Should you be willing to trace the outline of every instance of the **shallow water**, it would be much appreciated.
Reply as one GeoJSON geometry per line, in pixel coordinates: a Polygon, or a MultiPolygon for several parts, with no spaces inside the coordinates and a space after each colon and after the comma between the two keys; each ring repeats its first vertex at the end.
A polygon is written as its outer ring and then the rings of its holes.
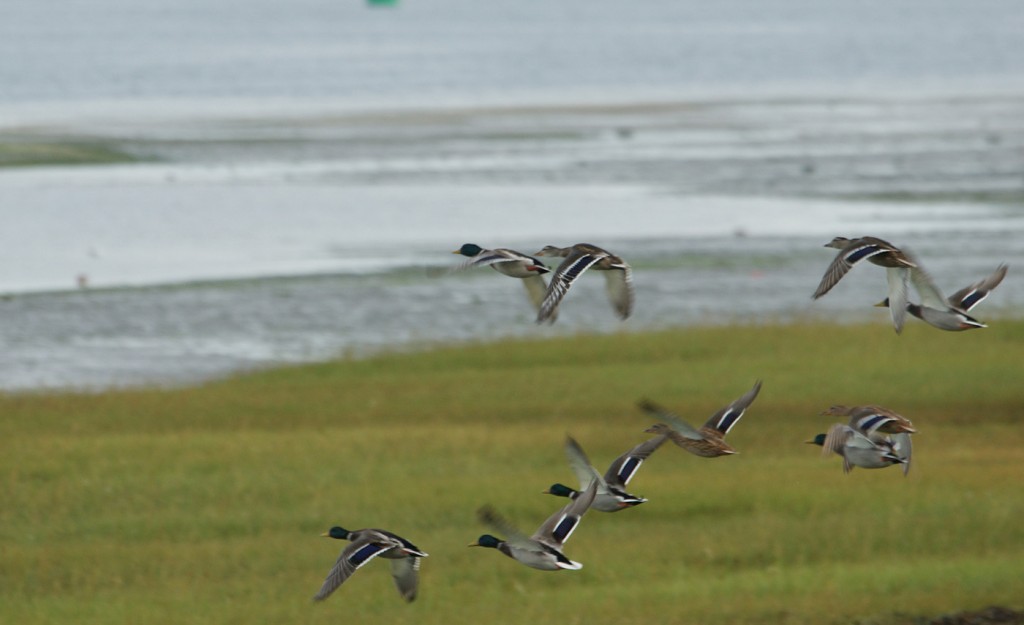
{"type": "Polygon", "coordinates": [[[886,322],[886,313],[868,306],[885,295],[878,268],[857,268],[825,299],[808,299],[833,254],[820,246],[836,235],[878,235],[918,252],[943,289],[954,290],[1010,262],[1010,277],[977,313],[984,320],[1017,314],[1024,297],[1014,273],[1024,260],[1024,47],[1019,44],[1024,8],[1016,3],[920,0],[901,4],[730,0],[722,3],[655,2],[403,2],[397,9],[371,10],[358,3],[247,3],[244,12],[229,4],[99,1],[54,13],[36,2],[13,0],[0,24],[0,148],[8,143],[101,145],[138,160],[131,164],[0,169],[0,390],[189,383],[254,367],[466,340],[644,329],[701,323],[819,318],[886,322]],[[459,259],[448,252],[467,241],[525,251],[588,240],[618,252],[636,268],[637,308],[633,319],[620,324],[605,301],[601,278],[587,275],[571,290],[555,327],[537,327],[519,283],[487,269],[445,275],[459,259]]]}

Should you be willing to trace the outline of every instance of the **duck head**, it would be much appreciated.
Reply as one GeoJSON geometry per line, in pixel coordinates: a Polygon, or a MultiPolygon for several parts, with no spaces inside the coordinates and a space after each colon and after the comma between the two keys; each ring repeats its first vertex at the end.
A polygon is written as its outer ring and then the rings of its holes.
{"type": "Polygon", "coordinates": [[[561,483],[556,483],[543,493],[563,497],[567,497],[574,498],[579,492],[561,483]]]}
{"type": "Polygon", "coordinates": [[[488,534],[484,534],[479,537],[476,542],[469,544],[468,546],[472,547],[474,546],[492,548],[497,548],[502,541],[494,536],[488,534]]]}
{"type": "Polygon", "coordinates": [[[479,253],[483,251],[483,248],[475,244],[471,243],[467,243],[462,245],[459,249],[452,252],[454,254],[460,254],[464,256],[471,257],[478,255],[479,253]]]}
{"type": "Polygon", "coordinates": [[[326,537],[343,540],[348,538],[350,534],[349,531],[339,526],[334,526],[327,532],[320,535],[326,537]]]}
{"type": "Polygon", "coordinates": [[[826,433],[819,433],[812,439],[804,442],[810,444],[814,444],[819,446],[823,446],[826,437],[826,433]]]}

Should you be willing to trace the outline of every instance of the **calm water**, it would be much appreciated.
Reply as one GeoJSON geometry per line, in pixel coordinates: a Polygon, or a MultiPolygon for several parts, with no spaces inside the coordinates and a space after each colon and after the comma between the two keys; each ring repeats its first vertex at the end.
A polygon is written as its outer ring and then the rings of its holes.
{"type": "Polygon", "coordinates": [[[820,246],[834,235],[876,234],[914,248],[946,290],[959,288],[1008,261],[1011,275],[977,315],[986,320],[1017,314],[1024,295],[1013,272],[1024,265],[1024,45],[1024,5],[1008,2],[643,2],[404,2],[396,9],[370,9],[358,2],[67,2],[59,12],[38,2],[6,2],[0,28],[0,145],[11,142],[96,142],[145,159],[132,165],[0,168],[0,389],[190,383],[242,369],[453,341],[724,322],[804,318],[877,319],[885,332],[885,313],[867,305],[883,297],[883,280],[875,268],[857,269],[826,299],[808,300],[832,254],[820,246]],[[624,255],[636,268],[638,302],[635,317],[620,325],[603,299],[601,279],[590,275],[574,288],[555,327],[537,328],[519,283],[489,270],[437,276],[459,260],[447,252],[468,241],[529,251],[589,239],[624,255]]]}
{"type": "Polygon", "coordinates": [[[217,99],[411,97],[422,103],[436,97],[473,97],[581,91],[629,95],[629,90],[682,90],[718,93],[724,88],[747,90],[768,87],[870,89],[885,85],[914,90],[926,86],[1006,86],[1007,78],[1020,85],[1024,56],[1024,6],[1007,0],[922,0],[849,2],[840,0],[649,0],[639,5],[615,0],[491,0],[404,0],[397,8],[373,9],[356,0],[263,0],[208,2],[200,0],[94,0],[89,2],[6,0],[0,28],[0,98],[5,102],[64,102],[72,106],[84,100],[217,99]]]}

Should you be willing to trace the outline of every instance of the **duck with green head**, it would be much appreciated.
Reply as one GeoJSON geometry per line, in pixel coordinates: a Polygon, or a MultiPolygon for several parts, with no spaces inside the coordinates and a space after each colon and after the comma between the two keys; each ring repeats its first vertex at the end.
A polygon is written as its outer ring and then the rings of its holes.
{"type": "Polygon", "coordinates": [[[521,279],[529,297],[535,308],[539,310],[548,288],[542,276],[552,270],[537,259],[507,248],[485,249],[474,243],[467,243],[451,253],[469,257],[468,260],[452,268],[450,272],[463,270],[471,268],[487,266],[504,275],[521,279]]]}
{"type": "Polygon", "coordinates": [[[898,443],[889,437],[870,438],[851,426],[843,424],[835,424],[825,433],[819,434],[805,443],[820,445],[824,456],[834,453],[843,458],[844,473],[848,473],[855,467],[870,469],[883,468],[897,464],[904,465],[904,476],[908,472],[910,464],[909,451],[902,449],[900,445],[905,439],[897,438],[898,443]]]}
{"type": "Polygon", "coordinates": [[[418,574],[420,559],[429,555],[407,540],[391,532],[378,529],[365,529],[350,531],[339,526],[335,526],[321,536],[352,541],[342,551],[335,564],[328,574],[320,590],[312,599],[319,601],[325,599],[332,593],[358,569],[377,556],[391,560],[392,575],[400,595],[408,602],[415,600],[418,590],[418,574]]]}
{"type": "Polygon", "coordinates": [[[535,569],[553,571],[564,569],[575,570],[582,568],[581,564],[570,559],[562,552],[562,548],[592,503],[597,491],[597,481],[591,483],[584,492],[546,520],[531,537],[526,536],[488,505],[477,511],[479,519],[498,533],[507,536],[504,540],[490,534],[483,534],[473,543],[468,545],[495,549],[520,563],[535,569]]]}
{"type": "MultiPolygon", "coordinates": [[[[847,406],[843,405],[834,405],[820,413],[829,416],[850,416],[848,427],[874,443],[892,451],[900,458],[905,475],[911,469],[912,445],[910,435],[916,433],[916,429],[910,420],[890,409],[876,405],[847,406]]],[[[835,437],[843,437],[831,447],[836,448],[850,440],[859,444],[859,440],[854,437],[848,437],[843,430],[838,430],[836,425],[831,430],[836,430],[835,437]]]]}
{"type": "MultiPolygon", "coordinates": [[[[650,439],[634,447],[614,460],[603,476],[590,463],[585,453],[580,446],[571,436],[567,436],[565,451],[571,467],[582,486],[596,481],[598,485],[597,492],[590,508],[605,512],[614,512],[645,503],[648,499],[631,494],[626,491],[626,486],[646,459],[666,440],[666,436],[661,435],[650,439]]],[[[544,493],[576,499],[583,493],[557,482],[544,493]]]]}

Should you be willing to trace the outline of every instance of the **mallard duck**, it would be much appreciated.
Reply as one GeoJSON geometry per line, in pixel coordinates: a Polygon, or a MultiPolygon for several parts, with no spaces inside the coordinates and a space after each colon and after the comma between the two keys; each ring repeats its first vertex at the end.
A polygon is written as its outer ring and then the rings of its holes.
{"type": "Polygon", "coordinates": [[[834,424],[826,434],[819,434],[813,439],[805,442],[823,447],[823,456],[833,452],[842,457],[844,472],[849,473],[855,466],[869,469],[882,468],[896,464],[903,464],[905,475],[909,466],[909,454],[905,458],[901,456],[894,443],[887,438],[874,440],[847,424],[834,424]]]}
{"type": "Polygon", "coordinates": [[[418,574],[420,559],[429,555],[405,539],[388,531],[377,529],[365,529],[350,531],[336,525],[321,536],[342,540],[348,539],[352,542],[345,547],[327,576],[320,590],[313,598],[316,601],[324,600],[352,575],[359,568],[377,556],[392,560],[391,567],[396,586],[400,594],[407,602],[411,602],[416,598],[418,587],[418,574]]]}
{"type": "MultiPolygon", "coordinates": [[[[662,435],[650,439],[636,446],[614,460],[602,478],[598,472],[590,463],[584,451],[572,437],[566,437],[565,451],[571,466],[582,486],[597,481],[597,493],[590,508],[605,512],[614,512],[644,503],[648,499],[627,493],[625,487],[644,461],[667,439],[662,435]]],[[[560,483],[555,483],[544,493],[575,499],[583,493],[560,483]]]]}
{"type": "MultiPolygon", "coordinates": [[[[470,259],[448,270],[452,272],[476,267],[489,266],[496,271],[508,276],[521,279],[529,297],[535,308],[539,310],[548,288],[542,276],[552,270],[535,258],[507,248],[485,249],[476,244],[467,243],[451,253],[470,257],[470,259]]],[[[553,310],[552,315],[556,314],[553,310]]]]}
{"type": "Polygon", "coordinates": [[[696,455],[706,457],[714,457],[736,453],[734,449],[723,440],[725,436],[744,414],[746,410],[758,395],[762,384],[759,379],[750,391],[713,415],[699,430],[693,427],[671,412],[647,400],[639,402],[640,409],[667,422],[653,425],[645,432],[668,436],[677,445],[696,455]]]}
{"type": "Polygon", "coordinates": [[[570,247],[562,248],[548,245],[535,255],[550,257],[564,257],[565,259],[555,270],[538,313],[537,323],[553,322],[553,315],[562,299],[576,280],[589,268],[605,271],[607,294],[619,317],[624,320],[630,316],[633,308],[634,298],[631,267],[624,260],[597,246],[587,243],[578,243],[570,247]]]}
{"type": "Polygon", "coordinates": [[[890,309],[895,332],[900,333],[905,322],[909,269],[917,266],[915,262],[901,250],[890,243],[874,237],[863,237],[851,240],[844,237],[836,237],[824,246],[840,250],[827,269],[818,287],[812,297],[818,299],[827,293],[855,265],[864,260],[886,268],[889,300],[895,304],[890,309]]]}
{"type": "Polygon", "coordinates": [[[917,432],[910,420],[892,410],[876,405],[870,405],[850,407],[842,405],[834,405],[822,412],[821,415],[836,416],[849,416],[850,420],[848,425],[874,442],[892,448],[904,462],[904,474],[909,472],[912,453],[912,446],[910,435],[917,432]]]}
{"type": "Polygon", "coordinates": [[[877,432],[890,434],[903,433],[914,434],[916,430],[910,420],[894,411],[877,405],[850,406],[840,405],[834,405],[819,414],[829,416],[850,416],[850,421],[849,425],[869,436],[877,432]]]}
{"type": "Polygon", "coordinates": [[[557,570],[561,569],[576,570],[583,568],[581,564],[570,559],[562,553],[561,548],[578,525],[583,515],[591,505],[597,493],[598,484],[595,479],[584,492],[546,520],[531,537],[527,537],[489,506],[485,506],[478,511],[478,517],[485,524],[507,537],[503,540],[489,534],[481,535],[476,542],[469,545],[496,549],[507,556],[527,566],[542,570],[557,570]]]}
{"type": "MultiPolygon", "coordinates": [[[[984,324],[966,313],[986,298],[992,290],[998,286],[1004,278],[1008,269],[1007,265],[1001,264],[991,275],[960,290],[947,298],[938,289],[928,273],[920,266],[910,270],[910,278],[921,298],[921,304],[906,303],[907,311],[914,316],[937,328],[948,331],[960,331],[988,327],[984,324]]],[[[890,301],[888,298],[875,305],[881,307],[890,307],[890,301]]]]}

